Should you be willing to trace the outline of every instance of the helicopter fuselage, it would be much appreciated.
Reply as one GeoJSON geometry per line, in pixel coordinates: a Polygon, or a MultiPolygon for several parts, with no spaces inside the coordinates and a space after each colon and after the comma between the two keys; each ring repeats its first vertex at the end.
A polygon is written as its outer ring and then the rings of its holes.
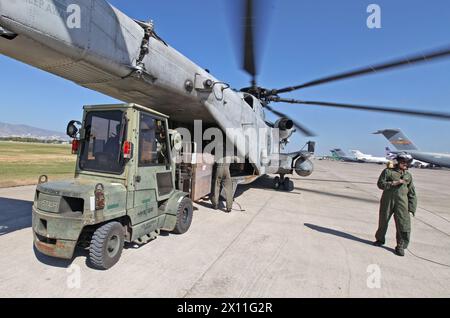
{"type": "Polygon", "coordinates": [[[171,120],[181,125],[189,125],[196,120],[201,120],[203,124],[220,128],[229,140],[244,138],[246,129],[252,129],[258,133],[258,141],[252,140],[249,146],[257,149],[247,149],[246,144],[235,144],[237,153],[246,157],[255,169],[254,174],[259,175],[276,172],[278,166],[293,167],[293,163],[282,163],[271,167],[264,158],[279,150],[282,144],[274,131],[278,129],[265,120],[264,108],[260,101],[252,95],[244,92],[236,92],[168,45],[155,34],[152,24],[134,20],[103,0],[62,0],[18,1],[0,0],[0,53],[71,81],[79,85],[129,103],[135,103],[152,108],[170,116],[171,120]]]}

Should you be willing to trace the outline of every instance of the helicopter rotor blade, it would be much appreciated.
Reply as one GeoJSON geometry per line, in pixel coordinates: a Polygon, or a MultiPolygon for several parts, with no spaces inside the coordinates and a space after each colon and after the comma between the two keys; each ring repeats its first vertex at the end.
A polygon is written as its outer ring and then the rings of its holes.
{"type": "Polygon", "coordinates": [[[413,110],[411,109],[393,108],[378,106],[369,106],[349,104],[339,103],[326,102],[314,101],[305,101],[292,99],[276,98],[272,98],[271,101],[276,102],[280,102],[294,104],[298,104],[310,106],[327,107],[345,109],[349,109],[363,111],[380,112],[412,116],[429,118],[443,120],[450,120],[450,113],[437,112],[423,111],[413,110]]]}
{"type": "Polygon", "coordinates": [[[383,71],[392,70],[398,68],[410,66],[450,57],[450,47],[441,48],[433,50],[420,54],[415,55],[408,57],[395,60],[389,62],[361,68],[354,70],[327,77],[325,77],[299,85],[273,90],[271,94],[275,95],[290,92],[301,89],[338,81],[383,71]]]}
{"type": "Polygon", "coordinates": [[[229,9],[230,27],[234,39],[233,43],[236,49],[237,59],[242,70],[246,72],[251,78],[251,84],[252,88],[257,88],[257,77],[260,72],[260,66],[266,47],[271,27],[272,18],[275,7],[275,0],[229,0],[225,1],[229,9]]]}
{"type": "Polygon", "coordinates": [[[256,77],[257,73],[255,53],[255,21],[254,0],[246,0],[245,3],[244,28],[244,41],[243,46],[244,50],[243,54],[244,56],[243,64],[243,68],[248,74],[252,76],[252,85],[256,87],[256,77]]]}
{"type": "Polygon", "coordinates": [[[265,107],[271,112],[281,118],[286,118],[290,120],[294,123],[294,127],[296,128],[307,137],[314,137],[317,135],[316,134],[307,128],[305,126],[294,120],[285,114],[276,110],[271,107],[267,105],[265,107]]]}

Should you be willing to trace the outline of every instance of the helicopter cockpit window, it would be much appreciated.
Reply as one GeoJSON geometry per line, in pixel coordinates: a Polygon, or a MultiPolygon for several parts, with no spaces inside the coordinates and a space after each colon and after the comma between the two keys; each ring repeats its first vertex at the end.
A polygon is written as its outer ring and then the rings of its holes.
{"type": "Polygon", "coordinates": [[[155,118],[149,115],[143,114],[142,113],[140,123],[139,146],[139,166],[168,165],[169,161],[167,142],[167,132],[164,121],[155,118]]]}
{"type": "Polygon", "coordinates": [[[248,95],[244,98],[244,100],[253,110],[254,106],[254,100],[252,96],[248,95]]]}

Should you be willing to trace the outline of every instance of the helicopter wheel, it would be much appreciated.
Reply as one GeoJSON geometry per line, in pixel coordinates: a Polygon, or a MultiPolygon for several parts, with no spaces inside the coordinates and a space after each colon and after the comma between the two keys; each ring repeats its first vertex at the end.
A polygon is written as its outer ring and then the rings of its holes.
{"type": "Polygon", "coordinates": [[[281,178],[277,176],[277,177],[274,178],[273,182],[273,186],[275,190],[279,190],[282,184],[281,179],[281,178]]]}
{"type": "Polygon", "coordinates": [[[284,178],[283,182],[282,183],[283,189],[288,192],[292,192],[294,189],[294,185],[293,181],[292,181],[288,178],[284,178]]]}

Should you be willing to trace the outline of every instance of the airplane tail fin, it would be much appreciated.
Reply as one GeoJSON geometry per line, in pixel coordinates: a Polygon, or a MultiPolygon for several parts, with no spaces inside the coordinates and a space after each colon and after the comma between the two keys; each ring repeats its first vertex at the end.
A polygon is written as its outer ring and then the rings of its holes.
{"type": "Polygon", "coordinates": [[[336,153],[335,149],[330,150],[331,153],[333,158],[338,159],[338,157],[336,153]]]}
{"type": "Polygon", "coordinates": [[[380,134],[384,135],[397,150],[402,151],[414,150],[418,150],[418,149],[410,139],[399,129],[387,129],[385,130],[381,130],[374,133],[375,134],[380,134]]]}
{"type": "Polygon", "coordinates": [[[340,157],[345,157],[347,156],[345,152],[341,149],[336,149],[334,150],[336,154],[340,157]]]}
{"type": "Polygon", "coordinates": [[[386,158],[390,160],[393,160],[396,156],[396,154],[392,151],[391,150],[389,147],[386,147],[385,150],[386,150],[385,155],[386,158]]]}

